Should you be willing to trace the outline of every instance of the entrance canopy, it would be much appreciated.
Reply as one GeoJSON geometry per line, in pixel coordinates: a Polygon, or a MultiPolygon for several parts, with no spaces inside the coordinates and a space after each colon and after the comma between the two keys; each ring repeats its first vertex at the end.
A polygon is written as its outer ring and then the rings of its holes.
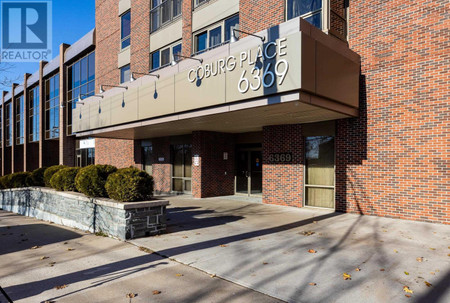
{"type": "Polygon", "coordinates": [[[327,35],[300,18],[297,18],[256,34],[266,39],[249,36],[235,43],[224,45],[197,56],[195,60],[186,59],[173,66],[154,71],[152,76],[145,76],[104,93],[103,98],[89,97],[73,111],[73,130],[80,136],[138,139],[186,134],[196,130],[204,130],[224,132],[248,132],[261,130],[264,125],[297,124],[345,118],[357,115],[359,103],[359,81],[360,57],[347,48],[344,42],[327,35]]]}

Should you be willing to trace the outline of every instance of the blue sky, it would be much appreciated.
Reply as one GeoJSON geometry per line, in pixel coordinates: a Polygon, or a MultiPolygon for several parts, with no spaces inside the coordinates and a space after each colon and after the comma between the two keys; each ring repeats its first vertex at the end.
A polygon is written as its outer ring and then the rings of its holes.
{"type": "MultiPolygon", "coordinates": [[[[52,32],[53,40],[53,57],[57,56],[59,52],[59,45],[62,43],[72,44],[73,43],[82,37],[89,31],[95,27],[95,0],[52,0],[52,22],[53,28],[52,32]]],[[[21,83],[23,82],[23,75],[27,72],[32,74],[39,69],[39,63],[13,63],[13,67],[8,74],[8,78],[12,79],[21,78],[16,82],[21,83]]],[[[0,87],[0,90],[10,90],[10,87],[0,87]]],[[[3,74],[0,77],[3,78],[3,74]]]]}

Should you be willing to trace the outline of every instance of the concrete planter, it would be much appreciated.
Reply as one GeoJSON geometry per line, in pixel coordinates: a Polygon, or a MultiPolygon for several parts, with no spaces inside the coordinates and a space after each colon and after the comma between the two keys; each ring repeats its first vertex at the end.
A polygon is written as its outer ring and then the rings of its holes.
{"type": "Polygon", "coordinates": [[[117,202],[109,199],[95,198],[89,198],[82,194],[71,192],[60,192],[47,188],[32,187],[26,188],[0,190],[0,207],[4,210],[44,220],[90,232],[102,232],[106,234],[123,240],[158,234],[166,228],[166,207],[170,202],[163,200],[157,200],[141,202],[117,202]]]}

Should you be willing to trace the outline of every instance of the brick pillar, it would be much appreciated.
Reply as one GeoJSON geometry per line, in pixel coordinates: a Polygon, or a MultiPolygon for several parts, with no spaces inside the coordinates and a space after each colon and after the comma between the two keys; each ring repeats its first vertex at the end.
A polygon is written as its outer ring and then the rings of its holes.
{"type": "Polygon", "coordinates": [[[32,75],[27,73],[24,76],[24,81],[23,83],[24,89],[24,131],[23,158],[23,171],[27,172],[27,157],[28,153],[27,153],[29,141],[29,96],[27,84],[28,78],[32,75]]]}
{"type": "Polygon", "coordinates": [[[296,125],[289,125],[267,126],[263,128],[263,203],[299,207],[303,207],[304,163],[304,139],[302,135],[302,126],[298,124],[296,125]],[[292,161],[288,163],[270,162],[270,153],[292,153],[292,161]]]}
{"type": "Polygon", "coordinates": [[[192,46],[192,19],[193,1],[191,0],[183,0],[182,5],[182,55],[185,56],[189,56],[193,53],[192,46]]]}
{"type": "Polygon", "coordinates": [[[67,68],[64,62],[65,60],[65,52],[69,45],[65,44],[60,44],[60,63],[59,67],[60,93],[59,97],[60,101],[59,118],[59,164],[62,165],[75,166],[75,157],[74,153],[75,147],[75,140],[73,137],[67,136],[67,104],[66,100],[67,92],[67,74],[66,70],[67,68]]]}
{"type": "Polygon", "coordinates": [[[7,93],[8,92],[4,91],[2,93],[2,101],[1,120],[1,175],[4,176],[5,174],[5,145],[6,147],[5,140],[5,97],[7,93]]]}
{"type": "Polygon", "coordinates": [[[41,169],[44,165],[45,139],[45,95],[43,75],[43,71],[44,67],[48,62],[44,61],[40,61],[39,66],[39,122],[39,166],[41,169]]]}
{"type": "Polygon", "coordinates": [[[154,156],[152,168],[152,173],[154,180],[154,190],[155,194],[163,194],[171,192],[171,170],[172,172],[171,158],[170,143],[168,138],[155,138],[157,139],[152,139],[153,155],[154,156]]]}
{"type": "Polygon", "coordinates": [[[202,131],[193,132],[192,145],[192,153],[193,157],[199,156],[199,166],[195,166],[193,160],[192,171],[192,195],[196,198],[200,198],[230,195],[234,195],[234,138],[232,134],[202,131]],[[228,159],[224,161],[224,152],[228,153],[228,159]]]}
{"type": "MultiPolygon", "coordinates": [[[[147,74],[150,69],[149,49],[150,45],[150,37],[149,33],[150,25],[150,14],[151,0],[131,0],[131,43],[130,70],[134,72],[147,74]]],[[[142,75],[136,73],[135,78],[141,77],[142,75]]]]}
{"type": "Polygon", "coordinates": [[[11,101],[11,110],[13,114],[12,115],[12,124],[11,122],[12,128],[12,132],[11,153],[11,173],[15,173],[15,160],[16,140],[16,112],[15,89],[18,85],[17,83],[13,83],[12,85],[11,96],[12,96],[11,101]]]}

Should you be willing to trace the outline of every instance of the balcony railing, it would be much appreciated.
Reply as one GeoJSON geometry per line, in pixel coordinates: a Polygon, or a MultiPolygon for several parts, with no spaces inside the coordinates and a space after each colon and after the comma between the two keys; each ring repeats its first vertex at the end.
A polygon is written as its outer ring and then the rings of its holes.
{"type": "Polygon", "coordinates": [[[164,25],[170,22],[175,18],[181,15],[181,10],[182,0],[166,0],[159,5],[152,9],[150,13],[151,21],[151,32],[155,32],[164,25]]]}

